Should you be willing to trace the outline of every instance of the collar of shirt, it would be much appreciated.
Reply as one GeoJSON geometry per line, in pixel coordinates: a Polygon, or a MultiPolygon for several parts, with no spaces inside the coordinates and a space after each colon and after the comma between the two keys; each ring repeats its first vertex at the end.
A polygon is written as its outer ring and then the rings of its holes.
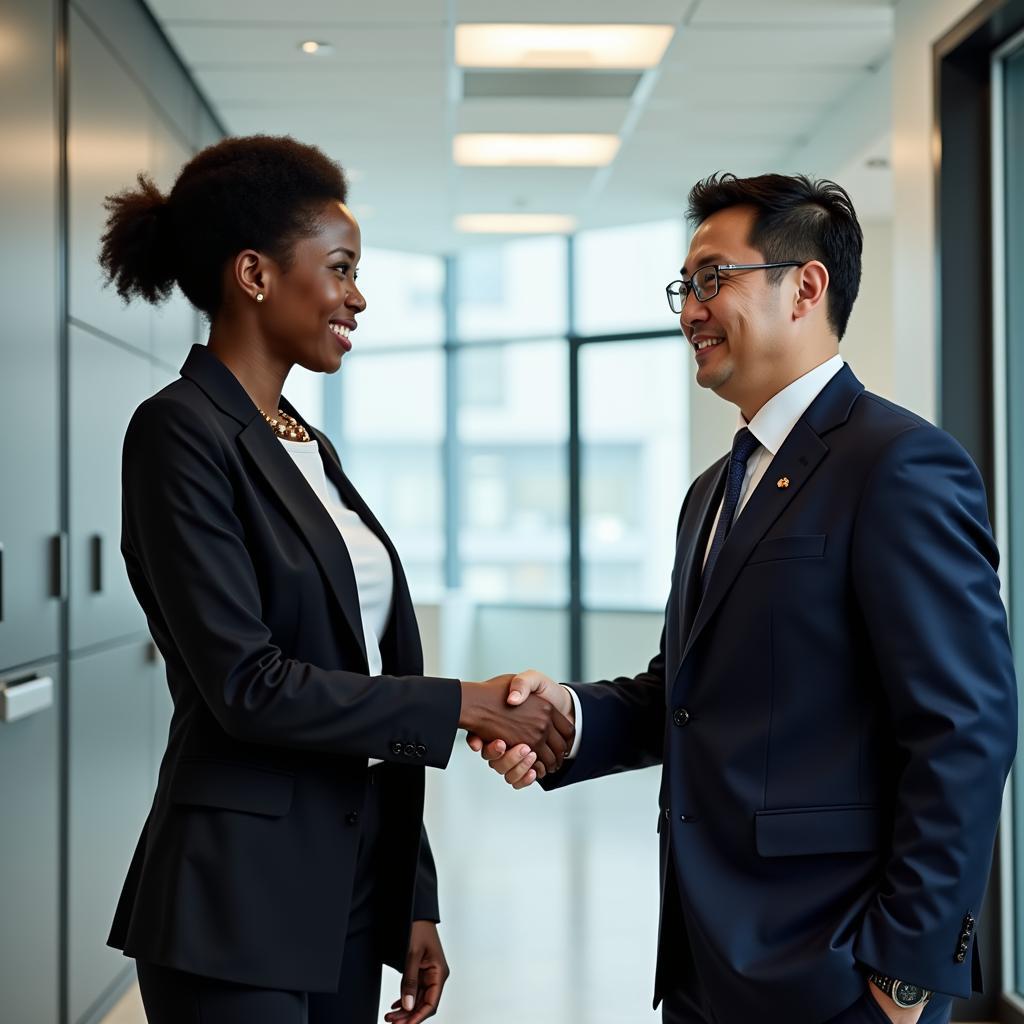
{"type": "Polygon", "coordinates": [[[737,430],[746,426],[773,458],[798,421],[828,383],[843,367],[844,361],[841,355],[837,354],[793,382],[768,401],[755,415],[748,424],[740,412],[737,430]]]}

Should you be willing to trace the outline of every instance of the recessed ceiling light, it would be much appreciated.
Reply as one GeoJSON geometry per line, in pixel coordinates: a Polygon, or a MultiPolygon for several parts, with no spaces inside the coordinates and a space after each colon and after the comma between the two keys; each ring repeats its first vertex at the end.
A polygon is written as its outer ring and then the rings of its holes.
{"type": "Polygon", "coordinates": [[[612,134],[575,133],[562,134],[494,133],[464,133],[455,135],[453,146],[453,157],[456,163],[463,166],[605,166],[614,158],[620,145],[619,136],[612,134]]]}
{"type": "Polygon", "coordinates": [[[460,24],[455,29],[455,63],[464,67],[517,68],[611,68],[632,69],[649,68],[658,64],[676,30],[671,25],[609,24],[460,24]]]}
{"type": "Polygon", "coordinates": [[[563,234],[572,232],[576,226],[576,218],[562,214],[514,213],[478,213],[457,215],[455,219],[455,230],[468,233],[545,234],[563,234]]]}
{"type": "Polygon", "coordinates": [[[334,53],[334,48],[332,44],[326,42],[311,40],[306,40],[300,44],[300,48],[303,53],[312,56],[328,56],[334,53]]]}

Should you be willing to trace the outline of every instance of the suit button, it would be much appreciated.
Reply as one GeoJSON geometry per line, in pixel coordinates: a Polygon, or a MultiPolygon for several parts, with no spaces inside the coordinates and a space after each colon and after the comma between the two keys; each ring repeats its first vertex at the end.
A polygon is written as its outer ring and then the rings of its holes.
{"type": "Polygon", "coordinates": [[[427,752],[427,748],[421,744],[416,747],[416,756],[423,758],[427,752]]]}
{"type": "Polygon", "coordinates": [[[407,744],[404,748],[404,754],[407,756],[412,756],[416,753],[416,749],[415,745],[411,744],[407,744]]]}
{"type": "Polygon", "coordinates": [[[394,742],[391,746],[391,750],[393,754],[400,755],[403,750],[403,745],[399,742],[394,742]]]}
{"type": "Polygon", "coordinates": [[[696,816],[692,815],[682,814],[680,816],[680,821],[683,823],[692,823],[696,821],[696,816]]]}
{"type": "Polygon", "coordinates": [[[673,713],[673,721],[675,725],[681,727],[687,725],[690,719],[690,715],[687,709],[683,708],[677,708],[673,713]]]}
{"type": "Polygon", "coordinates": [[[670,808],[664,808],[664,814],[665,820],[668,821],[671,819],[671,813],[670,808]]]}
{"type": "Polygon", "coordinates": [[[346,821],[348,825],[353,826],[357,824],[359,819],[359,813],[354,811],[347,814],[346,821]]]}
{"type": "Polygon", "coordinates": [[[955,961],[958,963],[964,963],[967,955],[963,952],[958,952],[955,957],[955,961]]]}
{"type": "Polygon", "coordinates": [[[969,935],[973,931],[974,927],[974,918],[968,917],[965,921],[964,927],[964,931],[969,935]]]}

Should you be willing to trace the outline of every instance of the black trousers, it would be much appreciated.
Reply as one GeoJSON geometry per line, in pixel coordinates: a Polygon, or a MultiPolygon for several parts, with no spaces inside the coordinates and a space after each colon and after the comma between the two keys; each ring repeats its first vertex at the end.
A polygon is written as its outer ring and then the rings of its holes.
{"type": "Polygon", "coordinates": [[[344,955],[336,993],[313,993],[258,988],[197,975],[150,963],[136,962],[141,995],[149,1024],[374,1024],[378,1017],[382,968],[374,925],[375,894],[377,882],[374,865],[381,818],[380,793],[371,768],[362,818],[364,825],[359,851],[344,955]]]}

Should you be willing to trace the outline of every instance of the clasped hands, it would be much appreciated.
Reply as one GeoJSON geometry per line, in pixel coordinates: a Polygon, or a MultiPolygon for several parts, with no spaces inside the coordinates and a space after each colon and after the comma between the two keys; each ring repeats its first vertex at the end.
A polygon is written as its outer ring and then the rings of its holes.
{"type": "Polygon", "coordinates": [[[459,725],[468,731],[467,743],[516,789],[524,788],[536,780],[558,770],[571,749],[575,733],[574,704],[568,690],[542,673],[532,669],[518,674],[497,676],[482,683],[464,683],[462,712],[459,725]]]}

